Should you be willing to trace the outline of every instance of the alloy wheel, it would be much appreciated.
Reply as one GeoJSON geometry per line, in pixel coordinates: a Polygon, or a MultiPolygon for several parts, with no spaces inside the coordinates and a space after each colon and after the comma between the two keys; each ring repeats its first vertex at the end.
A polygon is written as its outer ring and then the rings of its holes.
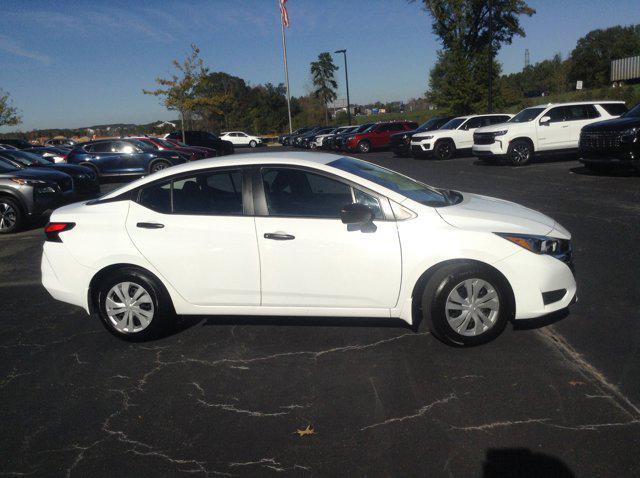
{"type": "Polygon", "coordinates": [[[16,211],[12,205],[4,202],[0,202],[0,230],[8,230],[14,227],[16,223],[17,217],[16,211]]]}
{"type": "Polygon", "coordinates": [[[495,287],[487,281],[477,278],[473,278],[462,281],[452,289],[447,298],[445,308],[447,321],[450,327],[460,335],[469,336],[477,336],[486,332],[495,325],[500,309],[500,300],[495,287]]]}
{"type": "Polygon", "coordinates": [[[516,164],[524,164],[528,162],[530,155],[530,151],[528,146],[524,144],[517,144],[513,146],[512,155],[512,161],[516,164]]]}
{"type": "Polygon", "coordinates": [[[153,165],[152,170],[152,172],[157,172],[166,169],[167,165],[164,163],[160,162],[153,165]]]}
{"type": "Polygon", "coordinates": [[[107,294],[105,302],[105,310],[108,318],[114,328],[118,331],[122,333],[130,334],[139,332],[147,328],[152,322],[154,315],[154,308],[153,301],[149,293],[139,284],[132,282],[122,282],[113,286],[107,294]]]}

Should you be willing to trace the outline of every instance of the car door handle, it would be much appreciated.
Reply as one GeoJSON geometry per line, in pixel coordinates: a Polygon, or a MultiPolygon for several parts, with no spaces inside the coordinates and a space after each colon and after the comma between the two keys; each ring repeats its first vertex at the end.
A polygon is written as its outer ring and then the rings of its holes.
{"type": "Polygon", "coordinates": [[[291,240],[295,239],[295,236],[289,234],[279,233],[265,233],[264,236],[265,239],[278,240],[280,241],[291,240]]]}
{"type": "Polygon", "coordinates": [[[136,226],[139,228],[152,229],[159,229],[164,228],[164,224],[158,223],[142,222],[138,222],[136,226]]]}

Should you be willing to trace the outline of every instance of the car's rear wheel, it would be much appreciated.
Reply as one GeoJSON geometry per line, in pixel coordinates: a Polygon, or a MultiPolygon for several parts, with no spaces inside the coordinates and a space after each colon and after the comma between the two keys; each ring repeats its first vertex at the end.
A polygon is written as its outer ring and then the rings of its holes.
{"type": "Polygon", "coordinates": [[[366,153],[370,152],[371,148],[371,144],[369,141],[363,140],[358,143],[357,148],[360,153],[366,153]]]}
{"type": "Polygon", "coordinates": [[[5,197],[0,197],[0,234],[9,234],[18,231],[22,225],[23,219],[23,214],[17,202],[11,198],[5,197]]]}
{"type": "Polygon", "coordinates": [[[152,163],[149,169],[150,174],[166,169],[171,166],[168,162],[164,161],[157,161],[153,163],[152,163]]]}
{"type": "Polygon", "coordinates": [[[137,341],[147,340],[159,337],[166,333],[174,322],[174,314],[170,299],[167,292],[157,280],[142,271],[135,269],[124,269],[112,274],[100,283],[96,292],[99,315],[104,326],[114,335],[124,340],[137,341]]]}
{"type": "Polygon", "coordinates": [[[422,307],[423,319],[436,337],[448,344],[462,346],[471,346],[489,342],[501,334],[512,315],[512,309],[508,287],[499,275],[487,268],[472,264],[456,264],[441,269],[432,276],[424,289],[422,297],[422,307]]]}
{"type": "Polygon", "coordinates": [[[507,152],[507,156],[513,166],[521,166],[529,163],[533,155],[533,149],[531,145],[528,141],[522,140],[516,140],[510,144],[507,152]]]}
{"type": "Polygon", "coordinates": [[[449,140],[442,140],[437,142],[434,148],[434,154],[437,159],[442,160],[447,160],[451,158],[454,154],[456,149],[454,143],[449,140]]]}
{"type": "Polygon", "coordinates": [[[255,148],[257,145],[256,141],[255,140],[251,140],[249,144],[249,145],[251,148],[255,148]]]}

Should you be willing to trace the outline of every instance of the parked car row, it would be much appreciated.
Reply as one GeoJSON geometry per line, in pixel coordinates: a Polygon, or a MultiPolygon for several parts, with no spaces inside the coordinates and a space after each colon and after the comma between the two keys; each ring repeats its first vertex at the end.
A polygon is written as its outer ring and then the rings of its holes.
{"type": "Polygon", "coordinates": [[[89,168],[75,165],[55,163],[29,151],[5,149],[0,151],[0,235],[17,231],[29,220],[46,214],[61,205],[95,197],[99,194],[99,183],[97,175],[89,168]]]}

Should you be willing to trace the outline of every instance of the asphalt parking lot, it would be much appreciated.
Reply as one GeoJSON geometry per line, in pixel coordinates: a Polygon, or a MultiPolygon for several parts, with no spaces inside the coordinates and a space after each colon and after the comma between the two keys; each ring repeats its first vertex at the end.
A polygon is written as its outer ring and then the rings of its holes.
{"type": "Polygon", "coordinates": [[[41,286],[39,267],[43,234],[39,228],[0,238],[0,450],[0,476],[260,476],[283,475],[328,476],[639,476],[640,462],[636,446],[640,439],[640,252],[640,176],[632,175],[594,176],[572,160],[539,163],[521,168],[485,166],[468,157],[441,162],[393,158],[390,153],[371,153],[366,158],[435,185],[509,199],[551,215],[573,233],[579,300],[568,313],[508,328],[494,343],[470,349],[447,348],[427,333],[417,333],[398,321],[231,317],[183,319],[175,335],[147,344],[130,344],[117,340],[79,309],[53,300],[41,286]]]}

